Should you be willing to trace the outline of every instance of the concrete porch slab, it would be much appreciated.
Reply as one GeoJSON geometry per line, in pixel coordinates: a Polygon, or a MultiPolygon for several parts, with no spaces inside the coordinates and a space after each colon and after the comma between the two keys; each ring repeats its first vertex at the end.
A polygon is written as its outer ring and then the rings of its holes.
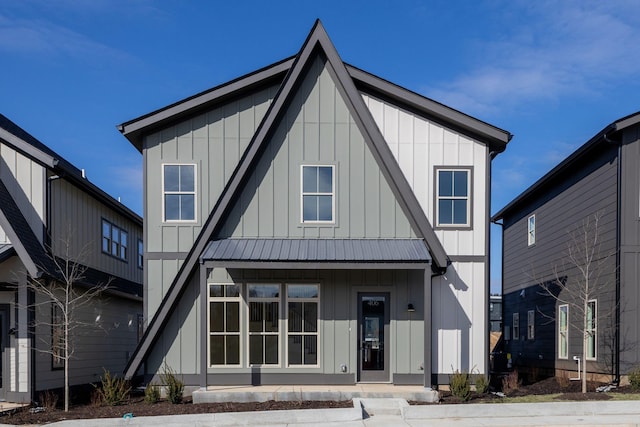
{"type": "Polygon", "coordinates": [[[206,390],[202,389],[194,391],[192,395],[193,403],[244,402],[261,402],[270,400],[283,401],[301,401],[306,400],[329,401],[343,401],[358,398],[364,399],[389,398],[403,399],[409,401],[436,402],[440,399],[437,391],[426,389],[421,386],[397,386],[390,384],[357,384],[348,386],[338,385],[274,385],[252,386],[209,386],[206,390]]]}

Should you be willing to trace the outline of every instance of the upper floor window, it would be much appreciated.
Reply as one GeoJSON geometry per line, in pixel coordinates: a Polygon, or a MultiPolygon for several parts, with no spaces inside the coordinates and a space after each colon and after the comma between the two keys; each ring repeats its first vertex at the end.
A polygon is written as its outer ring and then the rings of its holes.
{"type": "Polygon", "coordinates": [[[143,268],[143,258],[144,250],[143,241],[140,239],[138,239],[137,246],[137,264],[138,268],[143,268]]]}
{"type": "Polygon", "coordinates": [[[468,227],[471,225],[470,216],[470,179],[471,171],[468,169],[439,169],[437,172],[437,203],[437,225],[443,227],[468,227]]]}
{"type": "Polygon", "coordinates": [[[123,260],[127,260],[128,244],[128,233],[108,221],[103,219],[102,222],[102,252],[113,256],[123,260]]]}
{"type": "Polygon", "coordinates": [[[302,222],[322,222],[329,223],[334,222],[335,201],[334,170],[334,166],[302,166],[302,195],[301,210],[302,222]]]}
{"type": "Polygon", "coordinates": [[[536,239],[536,228],[535,221],[535,219],[536,221],[535,214],[528,217],[527,225],[528,229],[528,245],[530,246],[534,244],[536,239]]]}
{"type": "Polygon", "coordinates": [[[195,171],[196,166],[192,164],[184,165],[169,165],[163,165],[163,189],[164,221],[195,221],[195,202],[196,198],[195,171]]]}

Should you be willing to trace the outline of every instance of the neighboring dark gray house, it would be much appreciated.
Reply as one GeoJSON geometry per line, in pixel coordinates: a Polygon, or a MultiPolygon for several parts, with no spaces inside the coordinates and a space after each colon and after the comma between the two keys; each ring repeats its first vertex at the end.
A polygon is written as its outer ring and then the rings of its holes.
{"type": "MultiPolygon", "coordinates": [[[[595,284],[600,285],[599,293],[586,299],[588,343],[587,350],[588,368],[592,376],[608,380],[617,380],[640,361],[640,192],[640,112],[611,123],[495,215],[492,221],[503,221],[503,281],[505,350],[512,354],[514,365],[523,372],[559,374],[577,377],[578,358],[582,362],[582,328],[578,329],[583,319],[573,302],[563,303],[542,292],[539,283],[556,284],[559,279],[575,289],[579,274],[567,261],[570,234],[586,221],[599,215],[599,253],[592,267],[600,276],[595,284]]],[[[565,291],[560,295],[564,300],[570,294],[565,291]]]]}
{"type": "Polygon", "coordinates": [[[297,55],[121,125],[119,130],[143,155],[145,199],[145,304],[146,332],[127,369],[127,377],[142,373],[150,380],[165,362],[180,373],[189,387],[226,384],[353,384],[359,381],[430,385],[447,382],[452,369],[486,371],[488,362],[488,247],[490,172],[491,159],[505,149],[511,134],[343,63],[321,24],[317,22],[297,55]]]}
{"type": "Polygon", "coordinates": [[[490,295],[489,306],[489,315],[490,321],[489,332],[502,332],[502,312],[503,308],[502,297],[501,295],[490,295]]]}
{"type": "Polygon", "coordinates": [[[71,333],[76,355],[71,363],[70,386],[82,385],[98,381],[105,368],[116,374],[122,371],[138,340],[138,326],[142,313],[142,219],[94,185],[76,168],[0,113],[0,399],[15,402],[30,402],[39,398],[39,391],[62,388],[64,361],[59,358],[61,323],[52,320],[60,313],[48,299],[26,286],[28,280],[54,281],[60,278],[60,270],[53,261],[77,260],[86,268],[84,279],[76,284],[80,289],[110,282],[110,289],[77,312],[86,326],[71,333]]]}

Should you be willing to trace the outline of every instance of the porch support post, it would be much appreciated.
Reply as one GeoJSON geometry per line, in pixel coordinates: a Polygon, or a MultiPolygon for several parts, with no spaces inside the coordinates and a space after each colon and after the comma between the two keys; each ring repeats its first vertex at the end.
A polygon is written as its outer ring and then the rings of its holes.
{"type": "Polygon", "coordinates": [[[423,364],[424,376],[424,387],[431,390],[432,384],[432,334],[432,314],[431,289],[432,283],[431,268],[424,268],[424,309],[424,360],[423,364]]]}
{"type": "Polygon", "coordinates": [[[207,374],[208,356],[207,352],[208,348],[208,324],[207,319],[208,307],[208,303],[207,268],[206,264],[201,263],[199,276],[200,284],[200,335],[199,339],[200,343],[200,364],[199,381],[201,389],[206,389],[207,385],[207,374]]]}

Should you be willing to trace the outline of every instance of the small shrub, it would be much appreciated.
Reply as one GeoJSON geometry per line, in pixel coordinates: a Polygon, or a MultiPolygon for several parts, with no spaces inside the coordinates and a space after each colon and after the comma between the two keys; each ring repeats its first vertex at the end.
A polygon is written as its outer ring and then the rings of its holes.
{"type": "Polygon", "coordinates": [[[450,377],[450,388],[452,395],[464,401],[470,400],[471,395],[471,386],[470,377],[468,373],[464,372],[459,372],[457,369],[450,377]]]}
{"type": "Polygon", "coordinates": [[[518,375],[518,371],[515,369],[502,379],[502,389],[503,393],[508,394],[513,391],[518,390],[522,383],[518,375]]]}
{"type": "Polygon", "coordinates": [[[59,398],[57,394],[49,390],[47,390],[39,394],[40,406],[41,406],[48,410],[52,410],[57,407],[57,403],[59,398]]]}
{"type": "Polygon", "coordinates": [[[149,383],[145,388],[144,395],[144,400],[146,403],[153,404],[157,403],[160,399],[160,391],[157,385],[153,383],[149,383]]]}
{"type": "Polygon", "coordinates": [[[183,395],[184,389],[184,384],[181,380],[177,378],[176,372],[165,363],[163,367],[162,373],[160,376],[166,388],[167,393],[167,397],[170,403],[174,404],[178,404],[182,402],[183,395]]]}
{"type": "Polygon", "coordinates": [[[120,405],[121,404],[128,400],[131,388],[128,382],[124,378],[120,378],[111,375],[109,371],[105,369],[104,374],[101,378],[101,386],[98,390],[102,403],[112,406],[120,405]]]}
{"type": "Polygon", "coordinates": [[[474,376],[475,382],[476,392],[480,394],[484,394],[488,392],[489,388],[489,382],[488,378],[484,375],[480,374],[478,374],[474,376]]]}
{"type": "Polygon", "coordinates": [[[628,376],[631,387],[634,391],[640,391],[640,366],[637,366],[629,372],[628,376]]]}

